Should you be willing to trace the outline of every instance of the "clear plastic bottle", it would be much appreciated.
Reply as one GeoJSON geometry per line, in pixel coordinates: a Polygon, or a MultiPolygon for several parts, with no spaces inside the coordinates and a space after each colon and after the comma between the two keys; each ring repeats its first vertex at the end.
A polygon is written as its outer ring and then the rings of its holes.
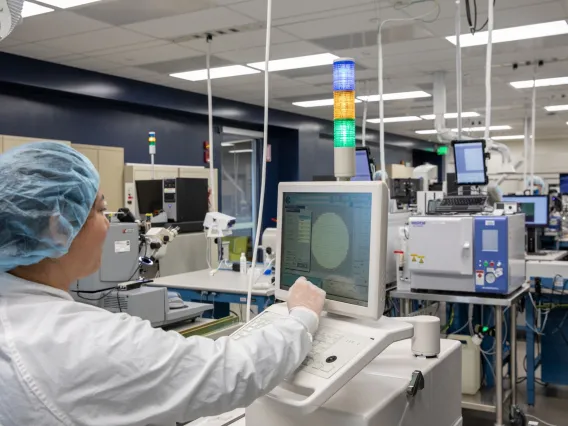
{"type": "Polygon", "coordinates": [[[246,274],[247,272],[247,261],[244,251],[242,254],[241,252],[240,263],[240,273],[242,274],[246,274]]]}

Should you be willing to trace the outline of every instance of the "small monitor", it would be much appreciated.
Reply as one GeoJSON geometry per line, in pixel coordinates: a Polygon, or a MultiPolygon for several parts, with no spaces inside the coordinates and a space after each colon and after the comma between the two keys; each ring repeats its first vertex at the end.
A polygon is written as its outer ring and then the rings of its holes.
{"type": "Polygon", "coordinates": [[[568,174],[560,174],[560,188],[559,190],[560,194],[564,195],[568,195],[568,174]]]}
{"type": "Polygon", "coordinates": [[[454,152],[456,175],[456,183],[459,185],[487,185],[488,179],[487,170],[485,160],[485,140],[473,140],[469,141],[453,141],[452,144],[454,152]]]}
{"type": "Polygon", "coordinates": [[[509,202],[513,202],[518,203],[520,212],[525,213],[525,223],[527,227],[544,227],[548,226],[549,220],[549,197],[546,195],[525,195],[519,196],[516,195],[512,196],[503,196],[502,201],[506,203],[509,202]]]}
{"type": "Polygon", "coordinates": [[[136,186],[136,193],[138,208],[138,212],[141,217],[149,213],[154,214],[159,211],[163,210],[163,181],[161,178],[156,180],[139,180],[135,182],[136,186]]]}
{"type": "Polygon", "coordinates": [[[372,177],[371,165],[370,154],[370,150],[366,147],[357,147],[356,150],[356,175],[350,181],[369,181],[373,180],[372,177]]]}
{"type": "Polygon", "coordinates": [[[278,245],[276,267],[276,297],[286,300],[290,288],[298,278],[304,277],[327,292],[325,311],[352,317],[379,319],[383,312],[385,299],[388,208],[388,190],[384,182],[330,182],[309,183],[280,183],[279,188],[278,213],[278,245]]]}

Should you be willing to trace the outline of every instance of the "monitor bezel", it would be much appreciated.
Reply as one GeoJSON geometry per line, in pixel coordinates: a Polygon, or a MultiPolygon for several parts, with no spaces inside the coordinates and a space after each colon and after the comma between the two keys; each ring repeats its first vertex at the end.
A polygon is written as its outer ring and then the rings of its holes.
{"type": "Polygon", "coordinates": [[[548,195],[525,195],[527,194],[519,195],[513,195],[504,195],[502,198],[502,202],[517,202],[512,200],[506,200],[506,198],[514,197],[515,198],[544,198],[546,202],[547,217],[547,221],[545,225],[539,224],[530,224],[526,222],[526,214],[525,217],[525,226],[528,228],[548,228],[550,221],[550,200],[548,195]]]}
{"type": "Polygon", "coordinates": [[[375,219],[371,225],[371,240],[369,252],[369,283],[368,306],[358,306],[338,301],[326,300],[325,311],[331,313],[356,318],[361,318],[378,320],[382,316],[385,304],[386,292],[386,263],[388,211],[388,190],[384,182],[372,181],[368,182],[306,182],[280,183],[278,191],[277,236],[277,244],[275,273],[276,298],[280,300],[287,300],[289,291],[281,288],[280,275],[282,256],[282,224],[284,203],[283,202],[284,193],[370,193],[372,197],[371,217],[375,219]]]}
{"type": "MultiPolygon", "coordinates": [[[[371,155],[370,148],[368,147],[356,147],[356,156],[358,151],[364,152],[362,151],[366,152],[368,169],[369,169],[369,175],[370,179],[368,180],[372,181],[373,180],[373,176],[371,164],[371,155]]],[[[354,181],[357,182],[367,182],[365,181],[354,181]]]]}
{"type": "Polygon", "coordinates": [[[480,186],[487,185],[489,182],[487,163],[485,156],[486,146],[486,141],[483,139],[478,139],[474,140],[455,140],[451,142],[454,158],[454,165],[456,177],[456,184],[459,186],[480,186]],[[484,171],[484,175],[485,179],[483,183],[475,182],[459,182],[459,175],[457,169],[456,158],[456,145],[463,145],[472,144],[475,143],[482,143],[484,171]]]}
{"type": "Polygon", "coordinates": [[[558,193],[561,195],[568,195],[568,192],[564,193],[563,191],[562,193],[562,178],[563,176],[567,176],[568,178],[568,173],[559,173],[559,182],[558,193]]]}

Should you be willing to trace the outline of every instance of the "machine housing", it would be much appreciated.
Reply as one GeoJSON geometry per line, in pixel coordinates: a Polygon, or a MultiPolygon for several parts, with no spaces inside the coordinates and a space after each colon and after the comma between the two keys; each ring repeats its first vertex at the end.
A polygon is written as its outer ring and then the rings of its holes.
{"type": "Polygon", "coordinates": [[[435,216],[411,217],[409,221],[409,267],[411,274],[411,289],[482,293],[509,294],[521,286],[525,279],[525,218],[524,214],[501,216],[469,215],[435,216]]]}

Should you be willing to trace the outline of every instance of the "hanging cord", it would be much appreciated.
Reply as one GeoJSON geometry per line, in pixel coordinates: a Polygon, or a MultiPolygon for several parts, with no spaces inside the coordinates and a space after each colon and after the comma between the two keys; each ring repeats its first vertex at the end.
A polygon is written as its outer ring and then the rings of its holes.
{"type": "MultiPolygon", "coordinates": [[[[534,75],[533,79],[532,102],[532,108],[531,131],[531,139],[530,144],[531,148],[530,153],[531,158],[530,161],[530,175],[531,173],[530,192],[532,196],[534,193],[534,181],[535,165],[536,131],[536,95],[537,91],[536,84],[537,68],[537,64],[535,61],[534,75]]],[[[526,182],[523,183],[526,185],[526,182]]]]}
{"type": "Polygon", "coordinates": [[[248,284],[247,301],[246,322],[250,321],[252,290],[257,259],[258,249],[260,240],[260,236],[262,228],[262,219],[264,207],[264,201],[266,178],[266,157],[268,142],[268,124],[269,102],[269,64],[270,58],[271,36],[272,14],[272,0],[267,0],[266,38],[265,54],[264,95],[264,128],[263,139],[261,188],[260,193],[259,207],[257,219],[257,227],[252,257],[252,266],[248,284]]]}
{"type": "Polygon", "coordinates": [[[458,140],[461,140],[462,136],[462,110],[463,104],[462,91],[463,87],[462,82],[462,61],[461,38],[461,0],[456,0],[455,24],[456,34],[456,77],[457,75],[456,84],[457,106],[457,115],[458,140]]]}
{"type": "Polygon", "coordinates": [[[494,25],[494,0],[488,0],[488,38],[486,54],[486,78],[485,82],[486,94],[486,110],[485,131],[484,136],[485,140],[489,140],[490,136],[491,116],[492,94],[491,80],[492,74],[491,63],[492,65],[492,36],[494,25]]]}

